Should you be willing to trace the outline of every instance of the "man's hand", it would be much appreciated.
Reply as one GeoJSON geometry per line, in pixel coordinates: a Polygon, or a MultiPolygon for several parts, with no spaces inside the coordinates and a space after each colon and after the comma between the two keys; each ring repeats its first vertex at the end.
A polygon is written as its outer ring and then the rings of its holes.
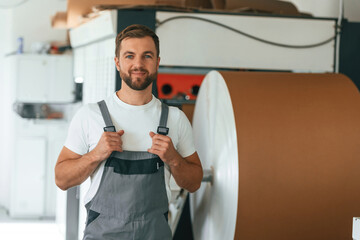
{"type": "Polygon", "coordinates": [[[95,170],[101,162],[109,157],[113,151],[122,151],[122,142],[121,137],[124,133],[124,130],[121,130],[117,132],[104,132],[101,137],[97,145],[93,150],[86,154],[82,155],[73,152],[65,147],[63,147],[56,164],[55,169],[55,178],[56,184],[60,189],[65,190],[69,189],[69,188],[80,184],[86,180],[95,170]]]}
{"type": "Polygon", "coordinates": [[[202,169],[201,163],[198,156],[196,152],[189,156],[184,158],[177,152],[174,146],[170,137],[150,132],[149,134],[152,139],[152,145],[148,152],[155,154],[159,156],[163,162],[167,163],[174,178],[177,184],[182,188],[184,188],[190,192],[196,191],[200,186],[203,174],[202,169]]]}
{"type": "Polygon", "coordinates": [[[152,139],[152,145],[150,149],[148,149],[148,152],[155,154],[159,156],[163,162],[167,163],[170,167],[175,166],[179,163],[178,159],[181,158],[181,157],[176,150],[173,145],[172,141],[170,137],[159,134],[155,134],[154,132],[150,132],[149,134],[152,139]]]}
{"type": "Polygon", "coordinates": [[[117,132],[104,132],[101,137],[96,147],[90,152],[94,157],[100,161],[106,160],[111,154],[114,151],[122,152],[122,142],[121,137],[124,133],[124,130],[121,130],[117,132]]]}

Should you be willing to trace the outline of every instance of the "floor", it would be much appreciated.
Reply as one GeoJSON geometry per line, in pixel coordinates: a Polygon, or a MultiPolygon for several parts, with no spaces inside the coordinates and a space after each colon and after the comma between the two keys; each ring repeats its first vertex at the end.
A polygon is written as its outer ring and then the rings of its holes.
{"type": "Polygon", "coordinates": [[[0,239],[5,240],[50,240],[48,239],[55,240],[65,240],[59,229],[58,225],[56,224],[54,220],[27,220],[13,219],[9,218],[6,210],[0,207],[0,239]]]}

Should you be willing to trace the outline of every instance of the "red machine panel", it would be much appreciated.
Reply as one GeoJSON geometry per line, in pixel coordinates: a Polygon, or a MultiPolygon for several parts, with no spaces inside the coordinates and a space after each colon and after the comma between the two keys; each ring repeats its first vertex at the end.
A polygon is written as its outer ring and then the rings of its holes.
{"type": "Polygon", "coordinates": [[[205,75],[176,74],[160,73],[159,72],[157,81],[158,93],[158,97],[161,99],[178,99],[195,100],[200,87],[202,81],[205,75]]]}

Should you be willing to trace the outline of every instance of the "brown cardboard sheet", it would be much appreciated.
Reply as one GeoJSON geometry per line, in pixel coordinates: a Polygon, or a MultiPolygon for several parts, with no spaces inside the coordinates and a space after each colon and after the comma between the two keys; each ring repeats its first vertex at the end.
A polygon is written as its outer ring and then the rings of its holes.
{"type": "Polygon", "coordinates": [[[58,12],[53,16],[51,18],[51,24],[52,28],[61,29],[67,29],[67,12],[58,12]]]}
{"type": "Polygon", "coordinates": [[[297,240],[315,240],[324,239],[329,240],[352,239],[352,218],[360,215],[360,95],[354,84],[346,76],[339,74],[252,73],[244,72],[221,72],[229,90],[235,117],[238,147],[239,169],[239,194],[235,235],[234,239],[245,240],[257,240],[261,239],[272,240],[288,239],[297,240]]]}

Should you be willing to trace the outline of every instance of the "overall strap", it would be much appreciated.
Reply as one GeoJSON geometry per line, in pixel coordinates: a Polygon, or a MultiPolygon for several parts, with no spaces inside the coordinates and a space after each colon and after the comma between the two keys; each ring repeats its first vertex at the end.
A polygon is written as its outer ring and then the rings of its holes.
{"type": "Polygon", "coordinates": [[[103,118],[106,126],[104,127],[104,131],[107,132],[116,132],[116,130],[111,119],[107,106],[104,100],[103,100],[99,102],[98,103],[99,107],[103,118]]]}
{"type": "Polygon", "coordinates": [[[162,107],[160,120],[159,125],[157,129],[157,133],[163,135],[167,135],[169,131],[169,128],[166,127],[167,123],[169,108],[166,104],[162,102],[162,107]]]}

